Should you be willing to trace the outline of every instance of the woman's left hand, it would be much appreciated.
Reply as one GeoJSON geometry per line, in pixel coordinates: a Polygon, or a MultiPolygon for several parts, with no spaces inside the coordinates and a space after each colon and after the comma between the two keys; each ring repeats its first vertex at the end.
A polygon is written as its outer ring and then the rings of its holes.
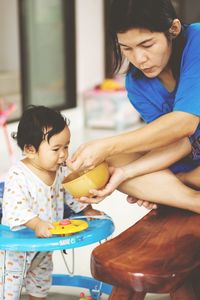
{"type": "Polygon", "coordinates": [[[103,189],[99,190],[94,189],[90,190],[91,197],[82,197],[77,200],[84,203],[91,203],[96,204],[100,202],[108,196],[125,180],[124,175],[123,169],[121,168],[119,168],[109,167],[109,171],[111,176],[108,183],[106,185],[103,189]]]}

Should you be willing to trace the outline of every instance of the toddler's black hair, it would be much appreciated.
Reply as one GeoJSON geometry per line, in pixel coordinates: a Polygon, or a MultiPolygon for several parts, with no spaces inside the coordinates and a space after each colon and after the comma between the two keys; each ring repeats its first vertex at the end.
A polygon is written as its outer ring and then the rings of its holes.
{"type": "Polygon", "coordinates": [[[35,147],[37,152],[42,141],[47,138],[48,143],[52,136],[61,132],[65,127],[69,125],[69,120],[64,117],[60,112],[48,107],[42,106],[37,106],[31,105],[24,111],[20,120],[18,127],[17,133],[12,135],[17,141],[18,146],[19,146],[23,152],[25,145],[31,145],[35,147]],[[45,130],[48,132],[44,135],[45,130]]]}

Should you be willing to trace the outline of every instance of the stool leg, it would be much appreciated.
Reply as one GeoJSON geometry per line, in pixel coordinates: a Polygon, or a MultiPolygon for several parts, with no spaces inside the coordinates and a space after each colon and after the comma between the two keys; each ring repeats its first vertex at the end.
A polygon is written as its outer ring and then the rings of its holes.
{"type": "Polygon", "coordinates": [[[146,293],[140,293],[136,292],[123,288],[117,287],[113,287],[111,294],[109,298],[109,300],[143,300],[145,297],[146,293]]]}
{"type": "Polygon", "coordinates": [[[132,300],[144,300],[145,298],[146,293],[133,292],[133,294],[131,298],[129,299],[132,300]]]}
{"type": "Polygon", "coordinates": [[[186,280],[183,285],[174,291],[170,293],[170,299],[175,300],[197,300],[199,299],[195,293],[195,292],[190,279],[186,280]]]}
{"type": "Polygon", "coordinates": [[[109,300],[131,300],[131,297],[133,293],[131,290],[128,290],[123,288],[117,287],[113,287],[111,294],[109,298],[109,300]]]}
{"type": "Polygon", "coordinates": [[[196,295],[198,300],[200,300],[200,267],[199,267],[192,273],[191,278],[191,279],[195,292],[196,295]]]}

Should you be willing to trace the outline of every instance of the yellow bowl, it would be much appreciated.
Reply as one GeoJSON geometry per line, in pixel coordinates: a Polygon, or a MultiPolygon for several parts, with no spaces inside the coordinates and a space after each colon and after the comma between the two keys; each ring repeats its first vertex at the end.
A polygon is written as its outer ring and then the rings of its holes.
{"type": "Polygon", "coordinates": [[[85,172],[73,172],[66,177],[62,183],[63,187],[74,197],[79,198],[84,196],[89,197],[93,196],[88,192],[92,189],[100,189],[104,187],[108,181],[110,176],[109,174],[108,163],[104,162],[97,166],[93,169],[84,173],[85,172]]]}

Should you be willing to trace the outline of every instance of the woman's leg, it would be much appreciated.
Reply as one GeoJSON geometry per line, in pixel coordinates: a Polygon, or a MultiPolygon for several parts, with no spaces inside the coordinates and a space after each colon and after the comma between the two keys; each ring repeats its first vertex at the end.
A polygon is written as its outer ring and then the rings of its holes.
{"type": "MultiPolygon", "coordinates": [[[[128,180],[120,185],[119,190],[123,192],[128,195],[147,201],[159,204],[163,204],[177,207],[189,210],[200,213],[200,192],[192,189],[185,185],[169,170],[164,170],[138,177],[128,180]]],[[[114,166],[118,166],[129,163],[132,160],[133,161],[135,157],[129,155],[125,156],[115,157],[110,158],[109,163],[114,166]]]]}
{"type": "Polygon", "coordinates": [[[173,206],[189,210],[200,213],[200,192],[192,189],[183,184],[171,171],[167,170],[156,172],[132,179],[125,182],[119,187],[119,190],[129,195],[146,201],[173,206]]]}
{"type": "Polygon", "coordinates": [[[191,171],[182,173],[178,173],[177,176],[182,182],[188,186],[189,186],[196,189],[200,189],[200,167],[197,167],[191,171]]]}

